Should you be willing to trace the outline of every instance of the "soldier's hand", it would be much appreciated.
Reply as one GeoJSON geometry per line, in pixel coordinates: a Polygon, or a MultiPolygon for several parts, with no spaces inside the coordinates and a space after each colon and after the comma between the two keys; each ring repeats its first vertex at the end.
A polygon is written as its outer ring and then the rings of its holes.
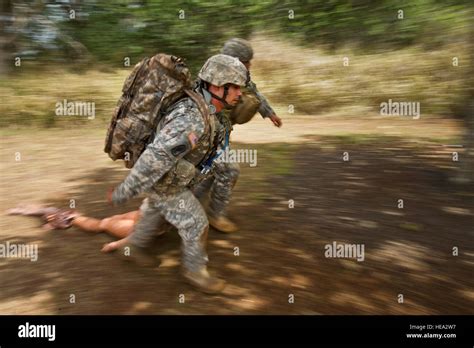
{"type": "Polygon", "coordinates": [[[275,126],[280,127],[282,126],[282,122],[281,117],[280,119],[277,115],[273,114],[274,115],[270,116],[270,120],[272,121],[275,126]]]}
{"type": "Polygon", "coordinates": [[[107,201],[108,203],[113,205],[112,199],[112,195],[114,190],[114,188],[112,187],[108,189],[107,194],[107,201]]]}

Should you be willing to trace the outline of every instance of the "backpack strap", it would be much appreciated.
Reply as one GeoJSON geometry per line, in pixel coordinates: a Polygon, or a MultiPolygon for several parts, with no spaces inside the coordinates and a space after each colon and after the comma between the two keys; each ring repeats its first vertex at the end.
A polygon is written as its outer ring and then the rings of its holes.
{"type": "Polygon", "coordinates": [[[202,95],[194,91],[186,89],[185,92],[197,105],[203,117],[204,122],[206,127],[210,129],[210,144],[212,144],[215,137],[216,128],[215,119],[213,116],[212,118],[209,108],[202,95]]]}

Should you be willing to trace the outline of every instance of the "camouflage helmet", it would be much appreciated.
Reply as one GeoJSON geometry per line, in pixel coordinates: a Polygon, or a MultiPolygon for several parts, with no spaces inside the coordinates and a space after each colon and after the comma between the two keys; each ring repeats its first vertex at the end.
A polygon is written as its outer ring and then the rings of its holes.
{"type": "Polygon", "coordinates": [[[218,87],[227,84],[234,84],[242,87],[246,85],[248,76],[248,72],[245,66],[236,58],[222,54],[217,54],[208,59],[201,69],[198,75],[200,79],[218,87]]]}
{"type": "Polygon", "coordinates": [[[249,42],[246,40],[238,38],[234,38],[226,41],[220,53],[232,56],[238,58],[242,62],[249,62],[253,57],[253,50],[249,42]]]}

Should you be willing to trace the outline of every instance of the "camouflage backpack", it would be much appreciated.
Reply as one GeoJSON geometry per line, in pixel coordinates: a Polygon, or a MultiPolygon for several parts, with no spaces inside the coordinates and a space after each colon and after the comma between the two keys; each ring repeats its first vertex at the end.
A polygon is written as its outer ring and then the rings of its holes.
{"type": "Polygon", "coordinates": [[[238,104],[231,110],[230,115],[230,119],[233,124],[243,124],[249,122],[255,115],[258,111],[260,107],[261,103],[255,95],[255,94],[249,92],[243,91],[240,99],[238,104]]]}
{"type": "Polygon", "coordinates": [[[155,130],[162,117],[170,106],[187,95],[197,104],[206,124],[209,125],[209,113],[206,103],[201,95],[190,90],[191,86],[191,75],[183,60],[175,56],[163,54],[158,54],[150,58],[145,58],[135,66],[132,72],[125,81],[122,90],[122,95],[113,114],[107,133],[104,150],[113,160],[124,159],[126,168],[132,168],[135,163],[148,144],[153,140],[155,130]]]}

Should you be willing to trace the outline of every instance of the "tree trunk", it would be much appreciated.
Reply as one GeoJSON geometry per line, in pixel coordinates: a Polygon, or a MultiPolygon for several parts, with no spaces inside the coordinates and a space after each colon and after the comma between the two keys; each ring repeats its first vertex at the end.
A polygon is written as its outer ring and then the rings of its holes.
{"type": "Polygon", "coordinates": [[[13,57],[14,45],[11,41],[11,34],[7,33],[7,27],[10,26],[12,19],[13,8],[11,0],[2,0],[0,7],[0,75],[6,74],[12,68],[13,64],[13,57]]]}

